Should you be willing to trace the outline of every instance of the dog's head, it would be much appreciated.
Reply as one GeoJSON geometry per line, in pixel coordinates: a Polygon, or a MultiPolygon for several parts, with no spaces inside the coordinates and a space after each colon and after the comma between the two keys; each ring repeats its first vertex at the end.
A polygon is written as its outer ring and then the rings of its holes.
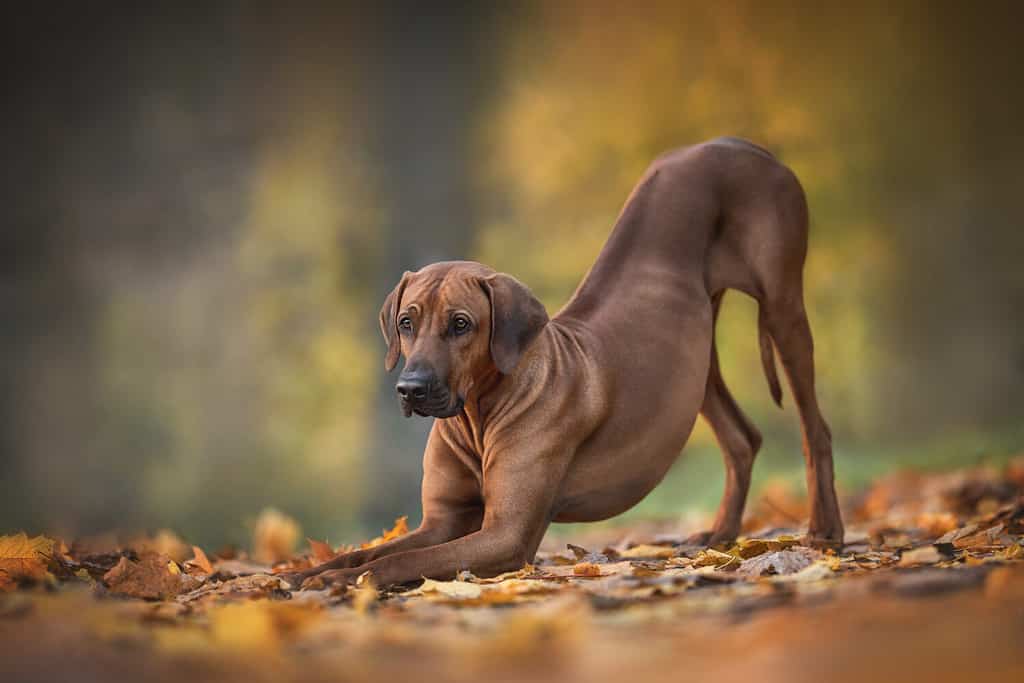
{"type": "Polygon", "coordinates": [[[407,272],[386,299],[380,313],[381,329],[388,346],[385,364],[387,371],[393,370],[401,354],[407,359],[396,386],[404,413],[445,418],[459,414],[466,396],[477,382],[495,371],[510,375],[523,352],[549,321],[543,306],[524,285],[514,278],[477,263],[460,261],[433,264],[415,272],[407,272]]]}

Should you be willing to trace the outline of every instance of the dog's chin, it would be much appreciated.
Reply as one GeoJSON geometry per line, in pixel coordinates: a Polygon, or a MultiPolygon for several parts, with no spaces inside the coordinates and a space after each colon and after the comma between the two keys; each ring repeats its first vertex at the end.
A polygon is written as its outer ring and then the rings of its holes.
{"type": "Polygon", "coordinates": [[[405,417],[410,417],[414,414],[423,417],[432,417],[442,419],[453,417],[462,412],[464,403],[463,399],[457,397],[454,402],[448,401],[440,402],[437,404],[413,407],[406,401],[401,401],[402,410],[405,417]]]}

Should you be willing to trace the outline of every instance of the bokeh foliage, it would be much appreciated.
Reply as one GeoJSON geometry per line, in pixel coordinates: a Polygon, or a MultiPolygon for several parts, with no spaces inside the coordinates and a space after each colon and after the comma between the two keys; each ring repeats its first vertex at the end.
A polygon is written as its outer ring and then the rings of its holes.
{"type": "MultiPolygon", "coordinates": [[[[202,12],[136,10],[102,23],[84,13],[53,34],[43,15],[28,16],[20,33],[30,59],[15,86],[21,102],[11,156],[21,175],[13,193],[4,305],[12,329],[4,337],[0,516],[15,526],[80,533],[113,526],[172,527],[205,544],[243,539],[247,521],[268,504],[295,514],[311,534],[334,539],[418,510],[413,495],[424,425],[397,421],[382,371],[375,311],[401,271],[439,258],[470,257],[514,274],[532,287],[553,313],[565,301],[598,253],[629,190],[651,160],[666,149],[724,134],[746,136],[775,151],[800,177],[808,194],[813,224],[805,290],[816,339],[821,402],[835,432],[842,484],[851,488],[900,461],[947,464],[1020,448],[1019,407],[1023,398],[1024,235],[1016,220],[1024,97],[1008,86],[1019,72],[1012,6],[995,3],[983,9],[914,3],[802,8],[799,3],[645,3],[643,10],[617,3],[538,3],[520,12],[337,7],[302,15],[214,3],[202,12]],[[71,49],[95,55],[69,71],[58,57],[71,49]],[[37,88],[38,82],[72,87],[70,106],[59,88],[37,88]]],[[[795,416],[770,404],[756,351],[754,303],[736,292],[727,298],[717,337],[726,379],[769,442],[756,476],[772,473],[800,481],[795,416]]],[[[690,457],[644,509],[666,515],[714,502],[721,476],[710,434],[699,426],[690,457]]]]}

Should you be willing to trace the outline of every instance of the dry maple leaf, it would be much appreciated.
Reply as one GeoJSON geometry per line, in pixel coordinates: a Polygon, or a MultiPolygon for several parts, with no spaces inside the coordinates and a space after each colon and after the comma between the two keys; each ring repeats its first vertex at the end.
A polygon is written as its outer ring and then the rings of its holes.
{"type": "Polygon", "coordinates": [[[307,537],[307,541],[311,549],[313,558],[319,563],[325,563],[335,558],[337,554],[328,543],[320,541],[307,537]]]}
{"type": "Polygon", "coordinates": [[[0,536],[0,590],[9,590],[20,580],[41,580],[47,575],[46,566],[53,553],[54,541],[43,536],[30,538],[24,532],[11,536],[0,536]]]}
{"type": "Polygon", "coordinates": [[[204,551],[199,546],[192,546],[194,557],[189,563],[199,568],[204,574],[214,574],[214,569],[210,561],[204,551]]]}
{"type": "Polygon", "coordinates": [[[360,545],[362,549],[375,547],[403,536],[408,533],[407,516],[402,516],[397,518],[392,529],[383,531],[382,535],[360,545]]]}
{"type": "Polygon", "coordinates": [[[186,588],[183,575],[171,573],[169,569],[170,558],[156,554],[145,554],[137,563],[122,557],[117,565],[104,575],[103,580],[112,593],[136,598],[165,600],[176,596],[186,588]]]}

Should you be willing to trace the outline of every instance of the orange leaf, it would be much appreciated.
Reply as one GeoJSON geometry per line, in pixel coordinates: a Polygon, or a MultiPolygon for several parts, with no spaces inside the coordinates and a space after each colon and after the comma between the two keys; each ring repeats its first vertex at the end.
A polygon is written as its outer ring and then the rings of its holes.
{"type": "Polygon", "coordinates": [[[573,568],[573,574],[577,576],[596,577],[601,576],[601,567],[597,564],[589,562],[579,562],[573,568]]]}
{"type": "Polygon", "coordinates": [[[53,553],[54,541],[43,536],[29,538],[23,532],[13,536],[0,536],[0,578],[0,584],[12,584],[21,579],[39,580],[45,577],[47,571],[46,566],[53,553]]]}
{"type": "Polygon", "coordinates": [[[306,538],[309,544],[314,558],[318,563],[326,563],[338,555],[328,543],[316,540],[311,538],[306,538]]]}
{"type": "Polygon", "coordinates": [[[214,574],[214,569],[210,561],[204,551],[199,546],[192,546],[194,557],[192,562],[206,573],[209,574],[214,574]]]}
{"type": "Polygon", "coordinates": [[[360,546],[364,549],[374,547],[398,538],[408,533],[407,516],[403,516],[396,519],[393,529],[383,531],[382,535],[367,542],[360,546]]]}

